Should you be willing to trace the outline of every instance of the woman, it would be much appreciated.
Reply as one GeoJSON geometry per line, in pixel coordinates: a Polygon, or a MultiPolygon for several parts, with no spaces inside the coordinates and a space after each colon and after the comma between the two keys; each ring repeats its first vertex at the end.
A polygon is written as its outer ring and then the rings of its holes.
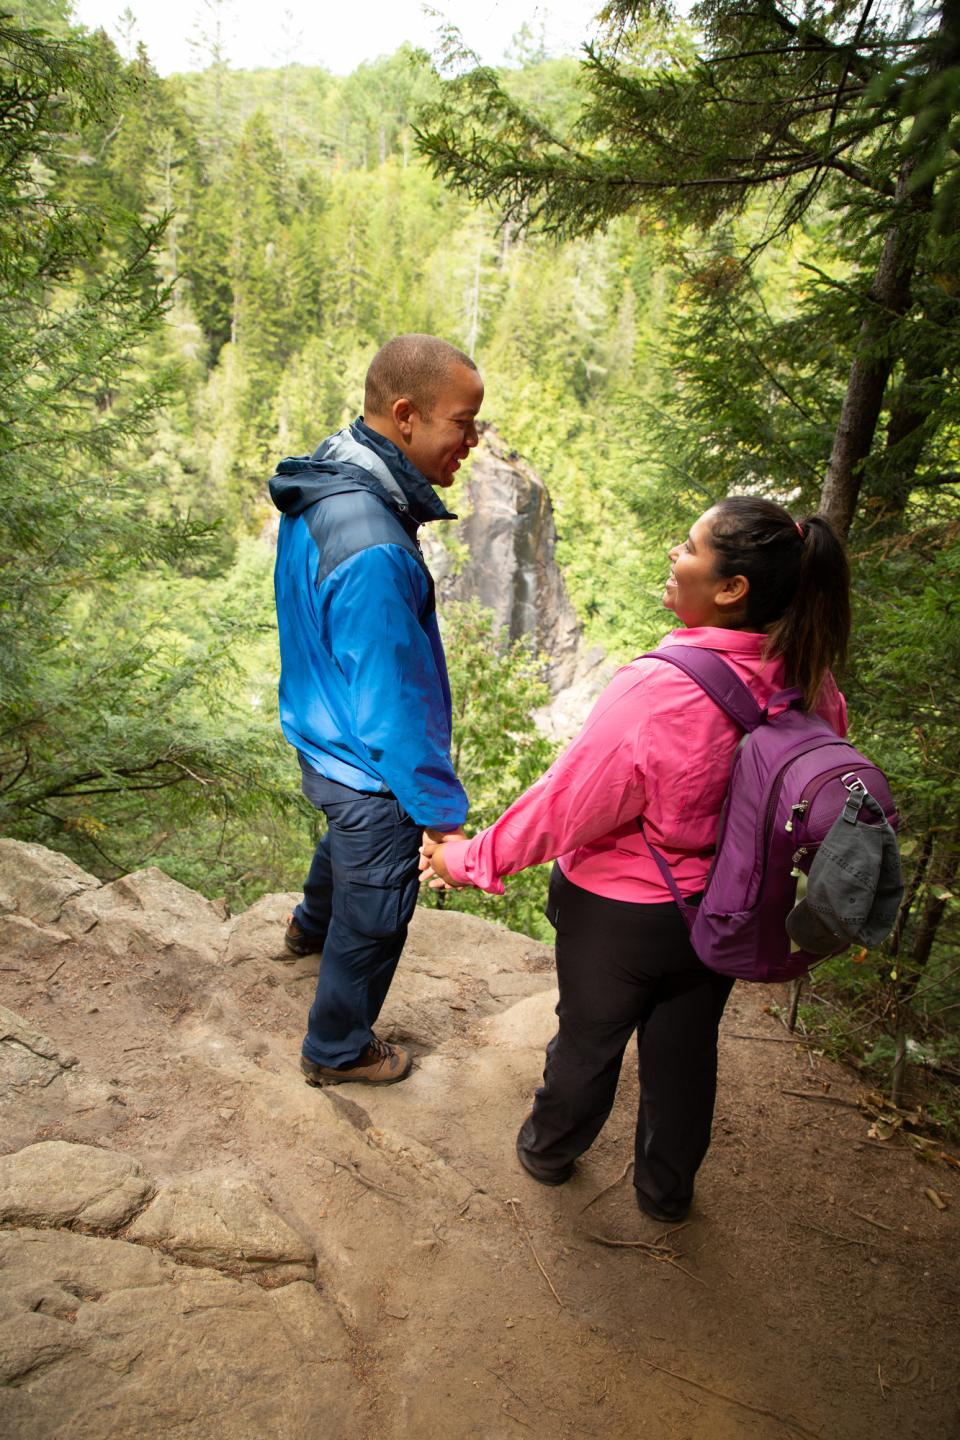
{"type": "MultiPolygon", "coordinates": [[[[545,1184],[563,1184],[603,1126],[612,1106],[624,1050],[636,1028],[641,1081],[633,1173],[640,1210],[660,1221],[680,1221],[690,1209],[695,1175],[709,1146],[716,1082],[718,1024],[733,981],[703,967],[691,947],[684,924],[636,823],[667,860],[683,896],[698,896],[707,878],[732,759],[741,733],[695,682],[670,664],[642,657],[621,669],[596,704],[582,731],[544,776],[487,829],[471,839],[424,847],[427,879],[502,893],[501,877],[559,855],[551,878],[547,914],[556,929],[559,1031],[547,1048],[544,1082],[517,1137],[517,1158],[532,1177],[545,1184]]],[[[844,549],[826,520],[815,515],[798,524],[777,504],[751,497],[730,497],[706,512],[673,550],[662,602],[682,623],[663,643],[705,647],[719,653],[762,704],[785,685],[800,685],[805,701],[842,735],[846,732],[845,706],[830,673],[845,657],[849,628],[849,579],[844,549]]]]}

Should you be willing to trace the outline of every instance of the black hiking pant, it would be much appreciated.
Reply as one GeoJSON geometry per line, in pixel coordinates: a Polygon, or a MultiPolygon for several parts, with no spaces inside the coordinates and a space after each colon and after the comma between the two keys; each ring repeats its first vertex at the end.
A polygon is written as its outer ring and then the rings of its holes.
{"type": "Polygon", "coordinates": [[[544,1082],[518,1137],[518,1146],[542,1170],[563,1171],[594,1142],[612,1108],[625,1047],[635,1029],[638,1037],[640,1096],[636,1133],[634,1181],[640,1200],[671,1217],[682,1218],[691,1203],[695,1176],[709,1146],[716,1086],[718,1025],[734,981],[705,968],[692,949],[683,920],[675,904],[636,904],[598,896],[571,883],[555,864],[551,878],[547,914],[556,930],[556,957],[559,987],[558,1032],[547,1048],[544,1082]]]}

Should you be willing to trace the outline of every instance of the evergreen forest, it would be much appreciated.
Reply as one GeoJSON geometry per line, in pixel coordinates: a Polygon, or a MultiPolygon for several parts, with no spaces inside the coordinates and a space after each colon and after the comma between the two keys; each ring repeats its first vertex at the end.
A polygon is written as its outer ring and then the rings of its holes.
{"type": "MultiPolygon", "coordinates": [[[[544,480],[555,504],[559,561],[587,639],[626,661],[672,628],[661,604],[667,549],[717,497],[747,491],[830,516],[848,541],[855,585],[854,643],[844,686],[854,740],[886,769],[900,808],[906,895],[896,930],[880,951],[850,953],[818,969],[799,1006],[804,1033],[935,1126],[960,1127],[960,292],[960,14],[953,0],[935,5],[703,0],[684,18],[652,0],[611,0],[581,58],[552,58],[521,33],[509,67],[484,68],[449,30],[433,57],[406,47],[343,78],[297,65],[239,73],[213,44],[195,72],[161,79],[146,53],[74,25],[68,0],[24,0],[0,16],[0,545],[0,822],[3,834],[57,848],[107,879],[150,864],[238,910],[265,892],[298,889],[315,835],[316,813],[299,797],[296,762],[277,725],[271,540],[277,523],[265,487],[279,457],[306,452],[360,411],[365,368],[380,343],[405,330],[436,332],[475,355],[487,385],[483,415],[544,480]]],[[[543,659],[505,641],[474,606],[450,606],[443,618],[456,710],[455,752],[479,828],[539,775],[554,753],[530,717],[545,698],[543,659]]],[[[463,892],[443,899],[545,939],[542,873],[509,881],[505,901],[463,892]]]]}

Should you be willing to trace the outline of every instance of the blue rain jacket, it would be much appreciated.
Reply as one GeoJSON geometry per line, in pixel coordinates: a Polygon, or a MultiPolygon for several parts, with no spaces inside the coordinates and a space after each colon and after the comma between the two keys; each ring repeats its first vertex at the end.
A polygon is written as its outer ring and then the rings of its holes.
{"type": "Polygon", "coordinates": [[[453,829],[464,823],[469,803],[450,763],[451,699],[444,654],[436,619],[433,582],[416,539],[420,522],[452,518],[427,481],[395,446],[359,420],[322,443],[312,456],[283,459],[270,483],[271,499],[282,513],[275,566],[275,589],[281,654],[280,719],[285,737],[322,776],[361,792],[392,792],[413,820],[424,828],[453,829]]]}

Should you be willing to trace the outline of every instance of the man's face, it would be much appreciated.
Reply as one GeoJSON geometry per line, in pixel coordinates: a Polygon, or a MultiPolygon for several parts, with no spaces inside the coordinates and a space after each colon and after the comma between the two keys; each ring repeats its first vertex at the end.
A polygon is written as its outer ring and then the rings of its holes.
{"type": "Polygon", "coordinates": [[[484,388],[479,373],[462,364],[456,362],[451,367],[433,402],[428,419],[412,406],[407,417],[410,432],[403,445],[406,455],[431,484],[445,488],[451,485],[461,462],[479,441],[475,421],[483,400],[484,388]]]}

